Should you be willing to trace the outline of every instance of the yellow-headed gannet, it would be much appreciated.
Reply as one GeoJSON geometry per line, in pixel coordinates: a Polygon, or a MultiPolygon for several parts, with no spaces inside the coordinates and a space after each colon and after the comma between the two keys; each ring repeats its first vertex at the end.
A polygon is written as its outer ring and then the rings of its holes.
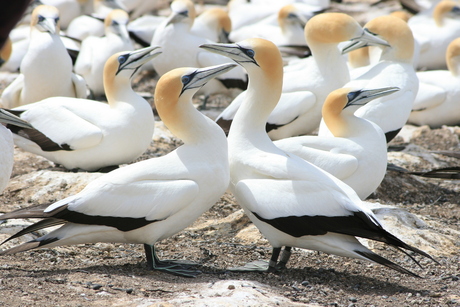
{"type": "MultiPolygon", "coordinates": [[[[266,127],[269,137],[273,140],[310,133],[318,128],[321,118],[321,110],[325,99],[330,92],[343,86],[350,79],[346,61],[338,47],[338,43],[352,39],[369,41],[375,44],[386,43],[382,40],[364,31],[357,21],[350,16],[342,13],[324,13],[312,17],[305,26],[305,35],[307,43],[312,53],[311,57],[300,60],[294,65],[289,65],[284,68],[283,87],[280,101],[268,118],[266,127]]],[[[233,100],[231,104],[219,115],[216,122],[227,132],[233,118],[247,92],[243,92],[233,100]]]]}
{"type": "Polygon", "coordinates": [[[24,129],[8,125],[14,135],[15,144],[25,150],[42,156],[69,169],[81,168],[90,172],[131,162],[143,153],[151,142],[154,128],[154,117],[150,104],[132,90],[130,79],[140,66],[159,54],[158,47],[148,47],[136,51],[115,54],[107,60],[104,70],[104,83],[108,104],[92,100],[61,97],[53,97],[31,104],[16,108],[10,111],[30,123],[35,129],[24,129]]]}
{"type": "Polygon", "coordinates": [[[11,108],[35,102],[49,97],[58,96],[86,98],[86,84],[82,77],[72,73],[72,61],[66,49],[59,36],[59,12],[53,6],[40,5],[34,9],[31,21],[31,29],[29,46],[20,66],[20,74],[3,92],[1,97],[3,107],[7,108],[11,108]]]}
{"type": "Polygon", "coordinates": [[[437,69],[446,69],[445,56],[447,48],[450,42],[459,36],[460,30],[460,6],[457,2],[449,0],[443,0],[436,5],[431,16],[427,16],[423,15],[419,17],[418,15],[411,18],[408,23],[418,44],[415,54],[416,67],[430,70],[437,69]]]}
{"type": "MultiPolygon", "coordinates": [[[[161,46],[163,54],[161,59],[153,59],[153,67],[160,76],[172,69],[179,67],[205,67],[229,62],[228,58],[201,50],[197,47],[205,43],[210,43],[212,42],[203,37],[192,34],[190,30],[193,24],[196,14],[194,4],[189,0],[176,0],[171,3],[171,13],[167,19],[156,29],[152,40],[151,45],[161,46]]],[[[247,84],[247,75],[241,67],[235,67],[237,68],[212,80],[206,84],[200,92],[206,95],[220,92],[224,92],[229,88],[246,88],[247,84]]]]}
{"type": "MultiPolygon", "coordinates": [[[[269,115],[276,105],[281,94],[283,77],[283,65],[280,52],[274,44],[262,39],[251,39],[235,44],[209,44],[201,46],[207,50],[227,55],[245,68],[249,76],[249,83],[246,97],[235,117],[228,136],[230,171],[230,189],[245,212],[274,248],[268,268],[262,265],[263,271],[276,269],[277,260],[282,246],[305,248],[348,257],[372,261],[413,276],[418,276],[398,265],[374,253],[359,243],[356,237],[360,237],[384,242],[395,247],[407,249],[431,258],[427,253],[408,245],[384,229],[370,209],[363,206],[357,194],[347,185],[333,176],[310,163],[294,155],[285,153],[274,145],[265,131],[265,125],[269,115]]],[[[283,255],[282,262],[287,261],[283,255]]],[[[254,268],[244,267],[249,270],[254,268]]]]}
{"type": "Polygon", "coordinates": [[[334,136],[300,136],[282,139],[274,142],[277,147],[286,152],[294,154],[321,168],[341,180],[352,188],[359,196],[363,200],[376,190],[385,176],[387,165],[387,145],[384,133],[377,125],[367,120],[354,116],[356,109],[376,98],[391,94],[399,89],[391,87],[389,88],[353,90],[349,88],[338,89],[329,94],[323,106],[322,112],[323,120],[334,136]]]}
{"type": "Polygon", "coordinates": [[[418,72],[417,74],[420,84],[408,122],[417,125],[428,125],[433,128],[438,128],[444,125],[460,125],[460,38],[457,38],[449,44],[446,54],[446,59],[448,70],[442,70],[418,72]]]}
{"type": "Polygon", "coordinates": [[[19,232],[5,241],[42,228],[62,224],[63,226],[41,237],[18,246],[2,251],[0,255],[9,254],[32,249],[84,243],[107,242],[144,244],[148,264],[151,269],[187,277],[194,277],[199,273],[188,265],[167,261],[160,261],[156,255],[154,245],[157,241],[167,238],[184,229],[219,200],[229,185],[228,147],[225,135],[215,123],[195,109],[191,102],[192,95],[210,79],[234,67],[232,63],[218,66],[200,69],[192,68],[182,68],[174,70],[161,77],[157,84],[155,92],[155,101],[158,112],[165,125],[178,137],[183,140],[184,145],[164,156],[135,163],[113,171],[93,181],[77,194],[66,198],[53,204],[30,207],[2,215],[1,219],[32,217],[44,219],[19,232]]]}
{"type": "Polygon", "coordinates": [[[83,40],[79,54],[74,68],[76,73],[82,76],[85,80],[89,88],[94,96],[99,96],[104,95],[103,72],[105,63],[109,57],[116,53],[123,51],[132,51],[134,48],[129,37],[126,26],[129,20],[128,14],[124,11],[119,9],[115,9],[108,14],[105,20],[105,37],[100,37],[90,36],[83,40]]]}
{"type": "MultiPolygon", "coordinates": [[[[390,95],[376,99],[355,111],[355,115],[371,121],[375,123],[382,129],[386,136],[388,142],[394,138],[407,121],[412,108],[413,102],[418,90],[418,80],[412,64],[412,59],[414,47],[414,41],[412,33],[406,22],[394,16],[380,16],[368,22],[364,27],[365,31],[369,34],[384,40],[388,43],[386,46],[382,44],[377,45],[382,49],[380,61],[365,73],[347,83],[344,87],[359,88],[369,88],[398,87],[400,90],[390,95]]],[[[343,52],[347,52],[365,46],[372,45],[370,42],[356,41],[344,47],[343,52]]],[[[331,135],[326,126],[322,123],[319,130],[319,135],[331,135]]]]}

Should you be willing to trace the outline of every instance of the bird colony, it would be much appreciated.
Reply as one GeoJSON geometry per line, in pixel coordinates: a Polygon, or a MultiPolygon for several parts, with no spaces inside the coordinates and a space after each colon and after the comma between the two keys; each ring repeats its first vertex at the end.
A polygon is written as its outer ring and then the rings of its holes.
{"type": "Polygon", "coordinates": [[[450,0],[436,1],[407,20],[407,14],[392,14],[376,17],[362,25],[345,13],[328,11],[330,1],[258,0],[230,0],[226,6],[203,6],[188,0],[175,0],[159,15],[156,1],[119,0],[63,1],[42,0],[42,4],[32,3],[21,22],[13,29],[1,53],[2,71],[17,73],[17,77],[4,89],[1,97],[0,122],[1,162],[0,189],[7,187],[13,165],[13,147],[41,156],[71,171],[104,172],[78,193],[54,202],[27,207],[1,215],[0,220],[32,218],[36,221],[5,240],[0,256],[34,249],[97,242],[143,244],[148,269],[185,277],[194,277],[201,273],[194,265],[159,258],[155,244],[182,231],[213,206],[227,190],[231,192],[245,213],[272,247],[271,257],[226,270],[276,272],[289,269],[288,261],[295,247],[373,262],[413,277],[420,277],[400,262],[384,258],[357,239],[366,239],[381,242],[402,252],[399,257],[410,257],[417,265],[420,258],[438,261],[419,247],[408,244],[384,227],[364,200],[378,188],[386,173],[388,144],[406,123],[435,127],[460,124],[460,5],[450,0]],[[141,71],[154,71],[159,77],[154,90],[154,107],[163,123],[184,145],[163,156],[133,163],[151,144],[156,122],[152,107],[142,95],[133,90],[132,80],[141,71]],[[233,96],[233,101],[214,120],[201,113],[210,97],[217,92],[233,96]],[[26,242],[20,240],[22,236],[51,227],[51,231],[26,242]],[[201,102],[200,109],[193,102],[198,96],[201,102]]]}

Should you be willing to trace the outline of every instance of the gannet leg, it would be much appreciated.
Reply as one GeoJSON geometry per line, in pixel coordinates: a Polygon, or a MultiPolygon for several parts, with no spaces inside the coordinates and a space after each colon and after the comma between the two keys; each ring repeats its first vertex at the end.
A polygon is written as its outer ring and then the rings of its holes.
{"type": "Polygon", "coordinates": [[[292,247],[288,246],[286,246],[283,250],[281,254],[280,260],[276,266],[276,269],[280,270],[285,268],[288,261],[291,255],[291,251],[292,247]]]}
{"type": "MultiPolygon", "coordinates": [[[[262,260],[253,261],[246,264],[238,267],[228,268],[229,271],[240,272],[252,272],[256,271],[261,272],[276,272],[285,267],[284,266],[280,267],[277,263],[281,250],[280,246],[279,248],[273,248],[271,258],[269,262],[262,260]]],[[[289,253],[290,248],[289,246],[289,253]]],[[[286,260],[287,263],[287,260],[289,257],[286,260]]],[[[283,253],[284,255],[284,250],[283,253]]]]}
{"type": "Polygon", "coordinates": [[[144,244],[144,248],[146,256],[148,267],[152,269],[175,275],[184,277],[193,278],[202,273],[200,271],[192,268],[197,265],[189,262],[182,262],[178,260],[160,260],[155,253],[155,249],[154,245],[144,244]]]}

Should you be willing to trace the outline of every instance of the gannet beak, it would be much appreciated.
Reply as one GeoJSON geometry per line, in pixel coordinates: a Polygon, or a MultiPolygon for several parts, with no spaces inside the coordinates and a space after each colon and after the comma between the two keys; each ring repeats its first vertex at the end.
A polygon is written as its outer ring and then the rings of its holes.
{"type": "Polygon", "coordinates": [[[119,56],[119,58],[123,58],[124,63],[120,65],[116,74],[118,74],[122,70],[130,70],[128,69],[134,70],[133,74],[144,64],[158,55],[162,53],[159,46],[152,46],[136,50],[119,56]]]}
{"type": "Polygon", "coordinates": [[[349,44],[345,46],[342,50],[342,54],[344,54],[357,49],[368,46],[385,46],[389,47],[390,46],[388,42],[378,37],[367,29],[365,28],[361,36],[351,39],[349,44]]]}
{"type": "Polygon", "coordinates": [[[400,88],[396,87],[388,87],[384,88],[368,90],[364,90],[350,91],[347,96],[348,101],[344,108],[344,109],[350,106],[360,106],[364,105],[373,100],[377,98],[389,95],[400,90],[400,88]]]}
{"type": "Polygon", "coordinates": [[[168,25],[176,23],[184,19],[185,18],[189,17],[189,15],[188,11],[184,11],[180,12],[176,12],[172,14],[168,17],[166,25],[168,25]]]}
{"type": "Polygon", "coordinates": [[[53,18],[48,17],[46,18],[40,16],[37,24],[38,28],[40,28],[41,31],[48,32],[52,34],[56,34],[56,28],[57,24],[59,21],[59,17],[53,18]]]}
{"type": "Polygon", "coordinates": [[[204,85],[210,80],[232,69],[238,65],[234,64],[224,64],[198,69],[193,73],[182,77],[182,82],[184,85],[182,89],[181,94],[186,90],[191,89],[200,88],[204,85]]]}
{"type": "Polygon", "coordinates": [[[245,62],[251,62],[258,65],[254,58],[254,51],[250,49],[244,48],[235,43],[233,44],[204,44],[199,47],[211,52],[223,55],[230,58],[239,64],[245,62]]]}
{"type": "Polygon", "coordinates": [[[9,112],[4,109],[0,109],[0,121],[1,123],[10,124],[21,127],[31,129],[35,129],[30,124],[17,116],[9,112]]]}

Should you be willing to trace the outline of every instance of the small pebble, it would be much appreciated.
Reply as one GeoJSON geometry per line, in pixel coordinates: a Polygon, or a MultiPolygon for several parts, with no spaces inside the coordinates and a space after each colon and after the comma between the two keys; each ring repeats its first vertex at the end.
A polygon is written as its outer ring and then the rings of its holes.
{"type": "Polygon", "coordinates": [[[228,288],[230,290],[234,290],[235,288],[235,286],[233,285],[229,285],[228,288]]]}

